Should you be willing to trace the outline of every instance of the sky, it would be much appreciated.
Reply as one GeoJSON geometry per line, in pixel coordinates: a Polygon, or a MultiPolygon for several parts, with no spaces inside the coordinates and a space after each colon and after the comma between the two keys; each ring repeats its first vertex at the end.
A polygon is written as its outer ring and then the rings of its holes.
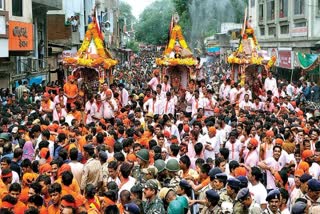
{"type": "Polygon", "coordinates": [[[139,16],[147,6],[156,1],[157,0],[121,0],[127,3],[132,7],[132,11],[133,15],[137,18],[139,18],[139,16]]]}

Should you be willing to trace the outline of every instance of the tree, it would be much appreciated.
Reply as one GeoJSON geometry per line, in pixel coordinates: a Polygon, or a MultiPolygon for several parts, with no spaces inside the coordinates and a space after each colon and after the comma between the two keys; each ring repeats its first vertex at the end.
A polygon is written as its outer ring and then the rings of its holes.
{"type": "Polygon", "coordinates": [[[171,0],[160,0],[162,1],[157,1],[148,6],[142,13],[139,18],[139,22],[136,28],[136,38],[138,41],[146,43],[146,44],[163,45],[167,43],[169,26],[174,9],[171,0]]]}
{"type": "Polygon", "coordinates": [[[129,31],[131,30],[131,25],[135,25],[137,21],[135,17],[132,13],[132,9],[131,7],[128,3],[121,1],[120,0],[119,9],[120,13],[119,17],[120,27],[121,31],[123,31],[125,23],[126,23],[126,30],[129,31]]]}

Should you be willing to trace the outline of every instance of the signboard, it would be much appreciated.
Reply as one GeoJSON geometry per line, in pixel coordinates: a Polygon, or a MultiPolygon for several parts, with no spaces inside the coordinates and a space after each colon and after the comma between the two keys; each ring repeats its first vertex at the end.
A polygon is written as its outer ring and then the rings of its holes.
{"type": "Polygon", "coordinates": [[[33,25],[32,23],[28,23],[15,21],[9,21],[9,50],[12,51],[32,51],[33,49],[33,25]]]}
{"type": "Polygon", "coordinates": [[[307,36],[308,32],[308,29],[305,25],[305,27],[296,27],[291,29],[291,36],[294,37],[298,37],[307,36]]]}
{"type": "Polygon", "coordinates": [[[279,50],[278,53],[278,57],[279,57],[278,61],[279,63],[279,67],[285,68],[288,69],[292,69],[292,56],[291,51],[287,50],[279,50]]]}
{"type": "Polygon", "coordinates": [[[210,54],[214,54],[219,55],[220,53],[220,47],[209,47],[211,48],[207,48],[207,53],[210,54]]]}

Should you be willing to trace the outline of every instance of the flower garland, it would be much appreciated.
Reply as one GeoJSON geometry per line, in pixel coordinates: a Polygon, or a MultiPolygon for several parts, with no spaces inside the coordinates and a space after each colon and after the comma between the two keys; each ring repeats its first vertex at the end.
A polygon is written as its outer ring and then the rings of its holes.
{"type": "Polygon", "coordinates": [[[173,66],[180,65],[193,66],[197,64],[198,63],[196,59],[192,58],[156,58],[156,64],[158,65],[173,66]]]}
{"type": "Polygon", "coordinates": [[[174,47],[176,39],[178,39],[178,40],[180,44],[183,49],[188,49],[188,46],[186,42],[182,33],[181,27],[180,26],[176,24],[172,30],[170,37],[169,43],[168,46],[165,51],[165,54],[170,54],[170,53],[174,47]]]}
{"type": "Polygon", "coordinates": [[[112,59],[107,57],[104,47],[103,41],[99,36],[99,34],[96,27],[95,28],[95,23],[90,23],[88,26],[88,30],[86,31],[85,38],[82,44],[77,53],[78,57],[74,58],[69,57],[63,59],[64,63],[70,65],[77,65],[89,67],[97,67],[101,66],[105,69],[109,69],[117,64],[117,60],[112,59]],[[97,53],[99,57],[95,59],[88,58],[84,58],[85,53],[88,49],[90,45],[92,38],[97,49],[97,53]]]}

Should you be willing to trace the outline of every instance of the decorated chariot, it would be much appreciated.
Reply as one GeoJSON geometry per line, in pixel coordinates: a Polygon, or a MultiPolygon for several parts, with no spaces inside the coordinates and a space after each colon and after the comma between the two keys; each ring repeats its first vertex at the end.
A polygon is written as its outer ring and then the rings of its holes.
{"type": "Polygon", "coordinates": [[[68,69],[78,82],[78,84],[80,91],[79,95],[85,98],[88,93],[92,93],[93,94],[97,92],[102,84],[106,82],[112,82],[112,69],[118,62],[114,59],[113,59],[110,53],[105,46],[103,36],[98,23],[97,19],[93,16],[93,21],[89,24],[82,44],[80,48],[79,48],[75,57],[67,57],[63,58],[63,63],[68,69]]]}
{"type": "Polygon", "coordinates": [[[245,18],[240,40],[238,48],[228,57],[228,62],[231,66],[231,79],[235,82],[239,82],[241,86],[247,84],[257,97],[262,91],[263,82],[271,68],[276,61],[276,55],[269,57],[266,51],[261,50],[254,32],[253,28],[249,24],[245,18]]]}
{"type": "Polygon", "coordinates": [[[193,55],[188,46],[186,42],[182,33],[182,29],[180,25],[178,25],[179,17],[176,13],[172,18],[170,28],[170,33],[169,31],[170,37],[168,43],[161,57],[162,58],[156,58],[156,64],[161,67],[161,79],[166,75],[170,77],[172,87],[176,90],[181,88],[186,89],[188,85],[189,79],[196,79],[196,66],[198,63],[197,59],[193,57],[193,55]]]}

